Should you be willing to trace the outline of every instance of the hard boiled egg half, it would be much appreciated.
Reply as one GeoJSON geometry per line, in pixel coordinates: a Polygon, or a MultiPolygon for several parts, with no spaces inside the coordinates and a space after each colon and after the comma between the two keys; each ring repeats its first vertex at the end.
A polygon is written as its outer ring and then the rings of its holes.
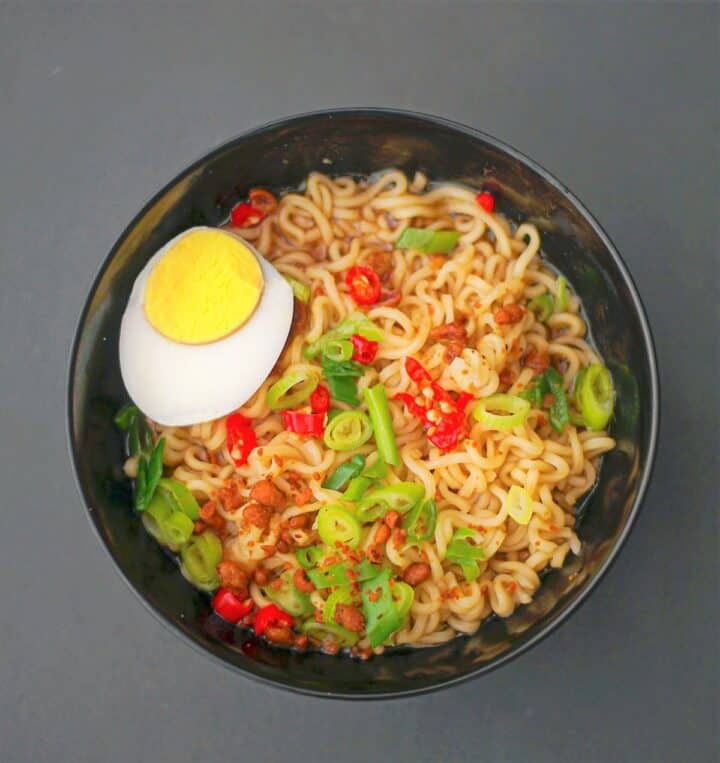
{"type": "Polygon", "coordinates": [[[293,290],[278,271],[246,242],[228,231],[205,227],[194,227],[180,234],[163,246],[149,261],[136,280],[121,323],[119,346],[121,374],[130,396],[143,413],[160,424],[174,426],[189,425],[214,419],[232,412],[248,400],[266,379],[282,352],[292,323],[293,311],[293,290]]]}

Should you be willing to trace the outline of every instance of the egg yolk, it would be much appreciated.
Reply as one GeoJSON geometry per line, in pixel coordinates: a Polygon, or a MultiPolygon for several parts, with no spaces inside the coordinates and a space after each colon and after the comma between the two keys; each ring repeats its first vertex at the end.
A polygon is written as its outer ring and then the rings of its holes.
{"type": "Polygon", "coordinates": [[[153,327],[167,338],[182,343],[197,344],[215,341],[235,331],[249,319],[258,303],[263,289],[263,276],[259,263],[250,249],[234,236],[219,230],[204,229],[191,232],[184,236],[161,257],[152,269],[147,282],[144,307],[146,316],[153,327]]]}

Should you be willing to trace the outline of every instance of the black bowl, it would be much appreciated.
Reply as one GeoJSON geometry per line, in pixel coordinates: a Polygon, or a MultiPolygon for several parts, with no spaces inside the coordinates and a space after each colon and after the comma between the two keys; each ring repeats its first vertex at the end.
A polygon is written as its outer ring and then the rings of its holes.
{"type": "Polygon", "coordinates": [[[658,427],[658,384],[652,340],[643,307],[625,265],[605,233],[579,201],[544,169],[498,140],[446,120],[410,113],[369,108],[315,113],[285,119],[246,133],[193,164],[156,195],[129,225],[105,261],[95,281],[78,325],[69,371],[69,429],[74,466],[91,521],[123,577],[156,614],[190,642],[244,674],[290,689],[318,695],[351,698],[400,696],[446,686],[486,672],[520,654],[550,632],[585,599],[614,559],[630,530],[650,476],[658,427]],[[448,180],[496,190],[501,211],[514,220],[532,220],[540,229],[547,259],[567,276],[582,300],[598,347],[612,371],[617,391],[616,415],[611,430],[619,446],[605,457],[596,489],[582,507],[582,557],[569,557],[564,567],[547,575],[533,602],[506,619],[490,619],[476,634],[426,649],[399,648],[365,662],[315,653],[301,654],[275,649],[224,623],[212,613],[208,597],[191,587],[161,548],[147,535],[131,508],[129,486],[122,473],[123,441],[111,422],[114,412],[128,399],[119,372],[118,335],[120,320],[136,276],[154,252],[177,233],[195,224],[215,225],[225,219],[231,206],[253,186],[294,187],[314,169],[333,174],[368,174],[392,166],[410,174],[421,169],[433,180],[448,180]]]}

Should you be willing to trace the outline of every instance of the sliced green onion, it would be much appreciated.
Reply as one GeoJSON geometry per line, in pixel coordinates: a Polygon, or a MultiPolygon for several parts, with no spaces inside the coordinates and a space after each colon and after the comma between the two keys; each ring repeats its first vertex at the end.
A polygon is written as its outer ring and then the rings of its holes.
{"type": "Polygon", "coordinates": [[[137,511],[143,511],[146,507],[147,468],[148,468],[147,460],[141,455],[138,460],[135,482],[134,501],[134,506],[137,511]]]}
{"type": "Polygon", "coordinates": [[[561,275],[557,279],[556,283],[555,312],[562,312],[566,310],[568,305],[568,298],[567,281],[565,277],[561,275]]]}
{"type": "Polygon", "coordinates": [[[142,515],[142,521],[148,533],[162,545],[175,552],[179,551],[188,541],[193,534],[194,524],[192,520],[181,511],[176,511],[163,495],[158,491],[142,515]]]}
{"type": "Polygon", "coordinates": [[[332,419],[326,426],[323,439],[326,446],[336,451],[347,451],[355,449],[369,440],[373,430],[369,419],[363,412],[355,410],[353,411],[344,411],[332,419]]]}
{"type": "Polygon", "coordinates": [[[313,613],[314,609],[308,594],[300,592],[294,584],[290,572],[286,572],[281,578],[283,584],[281,588],[275,589],[270,585],[262,587],[263,593],[286,612],[295,617],[302,617],[313,613]]]}
{"type": "Polygon", "coordinates": [[[149,503],[153,496],[160,480],[162,476],[162,461],[165,442],[165,438],[161,437],[158,441],[153,451],[148,463],[146,492],[145,501],[145,506],[149,503]]]}
{"type": "Polygon", "coordinates": [[[388,511],[394,510],[403,514],[409,511],[424,498],[425,493],[424,488],[421,484],[412,482],[400,482],[378,488],[372,491],[356,505],[356,518],[361,522],[368,523],[386,515],[388,511]]]}
{"type": "Polygon", "coordinates": [[[201,534],[193,536],[189,541],[180,551],[182,573],[188,580],[201,590],[210,591],[217,589],[220,581],[215,568],[222,560],[222,544],[216,534],[210,530],[205,530],[201,534]]]}
{"type": "Polygon", "coordinates": [[[322,484],[323,488],[335,490],[340,490],[353,478],[359,475],[362,471],[365,465],[365,459],[361,454],[357,454],[349,460],[338,466],[326,480],[322,484]]]}
{"type": "Polygon", "coordinates": [[[435,533],[437,518],[437,509],[435,501],[431,499],[424,502],[418,503],[406,516],[403,526],[407,531],[407,537],[410,542],[415,543],[431,540],[435,533]]]}
{"type": "Polygon", "coordinates": [[[156,495],[143,513],[142,521],[148,533],[154,538],[160,542],[163,534],[163,528],[165,523],[169,518],[173,512],[173,508],[162,495],[156,495]]]}
{"type": "Polygon", "coordinates": [[[309,285],[305,284],[291,276],[287,275],[283,275],[285,279],[291,287],[294,295],[299,301],[305,304],[309,302],[311,295],[311,288],[309,285]]]}
{"type": "Polygon", "coordinates": [[[386,640],[402,626],[404,618],[399,615],[398,606],[393,598],[392,591],[390,584],[391,572],[390,568],[384,568],[375,577],[366,581],[361,588],[361,594],[363,610],[366,622],[366,630],[371,646],[375,648],[386,640]]]}
{"type": "Polygon", "coordinates": [[[480,400],[473,413],[474,417],[487,429],[510,430],[522,424],[529,414],[531,407],[528,401],[520,397],[506,394],[496,394],[480,400]],[[503,413],[495,413],[498,411],[503,413]]]}
{"type": "Polygon", "coordinates": [[[527,525],[532,517],[533,509],[533,502],[529,492],[525,489],[517,485],[512,485],[509,490],[505,502],[505,508],[514,521],[521,525],[527,525]]]}
{"type": "Polygon", "coordinates": [[[138,417],[142,415],[138,408],[132,404],[127,404],[121,408],[113,419],[115,425],[122,430],[128,430],[133,421],[138,417]]]}
{"type": "Polygon", "coordinates": [[[561,432],[569,420],[569,412],[567,398],[564,388],[562,375],[555,368],[549,368],[544,375],[549,391],[553,396],[553,401],[549,409],[549,420],[554,430],[561,432]]]}
{"type": "Polygon", "coordinates": [[[331,587],[347,585],[350,581],[348,575],[348,566],[344,563],[338,563],[328,567],[322,568],[311,569],[306,572],[308,578],[318,590],[331,587]]]}
{"type": "Polygon", "coordinates": [[[594,363],[582,370],[576,379],[574,396],[585,423],[588,429],[597,430],[604,429],[611,419],[614,407],[614,388],[610,373],[602,364],[594,363]]]}
{"type": "Polygon", "coordinates": [[[321,508],[318,514],[317,523],[318,532],[322,541],[331,548],[335,548],[337,543],[347,546],[353,550],[360,544],[361,528],[360,524],[353,514],[339,505],[326,505],[321,508]]]}
{"type": "Polygon", "coordinates": [[[287,374],[269,388],[267,392],[267,404],[273,410],[282,410],[296,407],[308,399],[319,383],[319,377],[315,372],[308,370],[298,370],[287,374]]]}
{"type": "Polygon", "coordinates": [[[320,354],[328,343],[337,339],[348,339],[354,334],[358,334],[371,341],[382,341],[383,333],[362,311],[353,311],[333,329],[327,332],[316,341],[308,345],[303,353],[307,359],[311,359],[320,354]]]}
{"type": "Polygon", "coordinates": [[[396,243],[396,247],[400,249],[412,249],[426,254],[439,253],[449,253],[455,246],[461,234],[456,231],[438,231],[429,229],[411,228],[406,228],[396,243]]]}
{"type": "MultiPolygon", "coordinates": [[[[326,378],[333,377],[360,377],[364,375],[365,371],[365,367],[358,362],[346,359],[340,360],[331,359],[324,350],[321,361],[323,373],[326,378]]],[[[335,343],[332,343],[328,346],[333,347],[335,343]]],[[[352,351],[352,343],[349,343],[352,351]]],[[[346,340],[338,340],[343,342],[346,340]]]]}
{"type": "Polygon", "coordinates": [[[536,314],[538,320],[544,323],[550,318],[554,311],[554,301],[551,295],[545,293],[530,300],[527,307],[536,314]]]}
{"type": "Polygon", "coordinates": [[[182,483],[177,480],[166,478],[161,478],[158,483],[157,491],[172,505],[174,509],[182,512],[192,520],[199,520],[199,506],[197,501],[188,488],[182,483]]]}
{"type": "Polygon", "coordinates": [[[400,465],[400,459],[384,384],[381,383],[363,390],[363,395],[368,411],[380,457],[385,463],[395,466],[400,465]]]}
{"type": "Polygon", "coordinates": [[[338,604],[350,604],[354,599],[350,586],[345,586],[336,589],[333,593],[330,594],[325,603],[323,610],[323,620],[327,623],[335,623],[335,611],[338,604]]]}
{"type": "Polygon", "coordinates": [[[357,393],[357,384],[355,378],[347,376],[332,376],[326,377],[327,385],[331,398],[339,402],[343,402],[349,405],[358,406],[360,403],[357,393]]]}
{"type": "Polygon", "coordinates": [[[328,342],[322,352],[323,358],[336,363],[343,361],[348,361],[352,356],[354,349],[352,344],[349,340],[343,339],[336,339],[328,342]]]}
{"type": "Polygon", "coordinates": [[[379,457],[373,464],[365,469],[360,476],[354,477],[349,483],[344,494],[344,499],[352,502],[360,500],[369,488],[379,480],[385,478],[388,472],[387,465],[383,459],[379,457]]]}
{"type": "Polygon", "coordinates": [[[562,375],[554,368],[550,368],[531,382],[531,386],[519,393],[519,397],[525,400],[535,409],[543,409],[545,396],[549,394],[553,397],[549,409],[549,419],[552,426],[556,431],[562,431],[570,419],[567,397],[564,387],[562,375]]]}
{"type": "Polygon", "coordinates": [[[388,471],[387,464],[380,456],[373,464],[367,467],[363,473],[363,476],[373,479],[384,479],[387,475],[388,471]]]}
{"type": "Polygon", "coordinates": [[[322,623],[312,620],[308,620],[302,624],[300,630],[309,637],[321,643],[330,640],[336,642],[340,646],[352,646],[356,644],[359,639],[359,635],[333,623],[322,623]]]}
{"type": "Polygon", "coordinates": [[[343,499],[350,502],[359,501],[366,492],[375,482],[373,479],[365,476],[359,476],[354,478],[349,482],[348,486],[343,494],[343,499]]]}

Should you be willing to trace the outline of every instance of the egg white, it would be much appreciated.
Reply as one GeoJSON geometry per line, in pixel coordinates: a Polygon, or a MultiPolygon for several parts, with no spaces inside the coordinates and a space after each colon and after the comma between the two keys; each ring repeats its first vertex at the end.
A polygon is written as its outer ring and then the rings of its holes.
{"type": "Polygon", "coordinates": [[[170,426],[184,426],[211,420],[228,414],[249,400],[266,379],[282,352],[290,330],[293,314],[293,292],[287,281],[247,241],[241,240],[255,255],[263,273],[264,287],[258,304],[248,321],[233,333],[219,340],[205,344],[193,345],[176,342],[165,337],[152,326],[145,315],[144,300],[147,281],[153,266],[174,244],[199,226],[183,232],[164,245],[148,262],[136,279],[120,327],[119,350],[121,374],[130,397],[142,412],[158,423],[170,426]]]}

